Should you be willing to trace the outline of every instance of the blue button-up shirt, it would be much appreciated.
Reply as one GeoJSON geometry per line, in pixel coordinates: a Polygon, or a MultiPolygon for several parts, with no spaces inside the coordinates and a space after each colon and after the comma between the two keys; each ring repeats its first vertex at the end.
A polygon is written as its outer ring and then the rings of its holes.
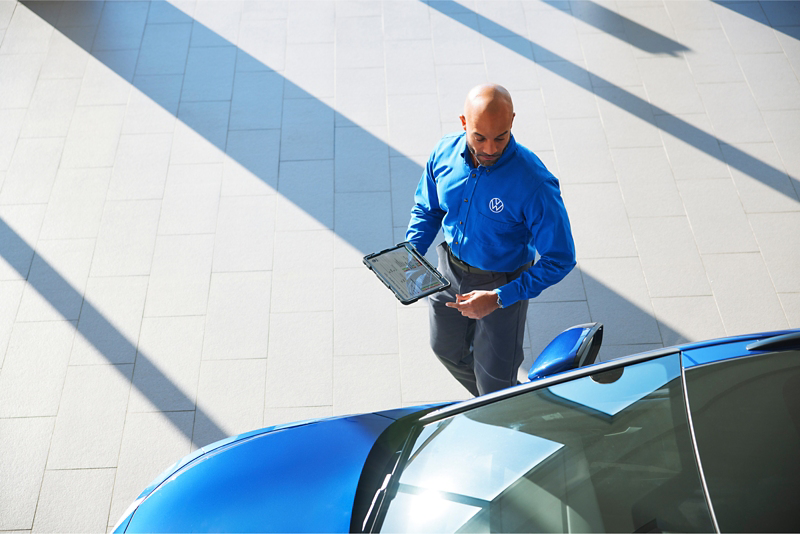
{"type": "Polygon", "coordinates": [[[431,154],[417,189],[406,238],[423,254],[428,250],[440,227],[454,255],[470,265],[486,271],[511,272],[534,260],[537,251],[541,257],[518,278],[496,290],[505,306],[538,296],[543,290],[564,278],[576,264],[575,251],[569,220],[560,192],[558,181],[533,152],[517,144],[512,135],[504,152],[494,165],[474,167],[466,143],[466,132],[444,136],[431,154]]]}

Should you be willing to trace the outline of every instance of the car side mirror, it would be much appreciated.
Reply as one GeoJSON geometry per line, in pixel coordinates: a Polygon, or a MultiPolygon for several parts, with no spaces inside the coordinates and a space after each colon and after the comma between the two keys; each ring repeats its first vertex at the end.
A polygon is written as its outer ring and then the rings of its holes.
{"type": "Polygon", "coordinates": [[[594,363],[602,343],[603,331],[603,324],[594,322],[575,326],[564,331],[551,341],[535,360],[528,374],[528,379],[532,380],[541,378],[565,371],[594,363]]]}

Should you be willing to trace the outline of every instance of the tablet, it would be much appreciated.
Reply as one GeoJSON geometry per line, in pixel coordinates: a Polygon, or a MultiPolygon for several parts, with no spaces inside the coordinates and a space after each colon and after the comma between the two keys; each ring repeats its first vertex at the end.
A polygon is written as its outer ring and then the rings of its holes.
{"type": "Polygon", "coordinates": [[[410,304],[428,295],[444,290],[450,286],[450,282],[420,254],[410,242],[402,242],[391,248],[365,256],[363,261],[394,294],[404,304],[410,304]]]}

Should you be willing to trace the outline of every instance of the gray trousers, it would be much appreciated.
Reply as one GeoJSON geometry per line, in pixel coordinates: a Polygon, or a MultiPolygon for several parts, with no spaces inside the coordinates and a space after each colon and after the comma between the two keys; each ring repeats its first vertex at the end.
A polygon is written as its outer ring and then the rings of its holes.
{"type": "Polygon", "coordinates": [[[516,272],[483,274],[469,273],[451,264],[447,251],[441,243],[437,248],[439,270],[451,283],[449,289],[429,296],[430,339],[431,347],[438,358],[455,378],[474,396],[481,395],[517,384],[517,371],[523,360],[523,348],[524,330],[528,307],[528,300],[522,300],[510,306],[496,310],[480,320],[466,318],[456,309],[444,305],[456,300],[455,294],[464,294],[474,290],[493,290],[518,277],[528,266],[521,268],[516,272]]]}

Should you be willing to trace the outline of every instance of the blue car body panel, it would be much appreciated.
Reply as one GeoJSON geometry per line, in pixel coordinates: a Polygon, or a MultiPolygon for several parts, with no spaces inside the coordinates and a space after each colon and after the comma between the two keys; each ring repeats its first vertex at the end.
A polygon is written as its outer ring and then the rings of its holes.
{"type": "Polygon", "coordinates": [[[291,531],[343,532],[349,529],[354,496],[364,462],[378,436],[392,423],[394,419],[375,414],[333,419],[252,435],[216,447],[181,466],[141,502],[126,525],[128,532],[234,531],[238,532],[291,531]]]}

